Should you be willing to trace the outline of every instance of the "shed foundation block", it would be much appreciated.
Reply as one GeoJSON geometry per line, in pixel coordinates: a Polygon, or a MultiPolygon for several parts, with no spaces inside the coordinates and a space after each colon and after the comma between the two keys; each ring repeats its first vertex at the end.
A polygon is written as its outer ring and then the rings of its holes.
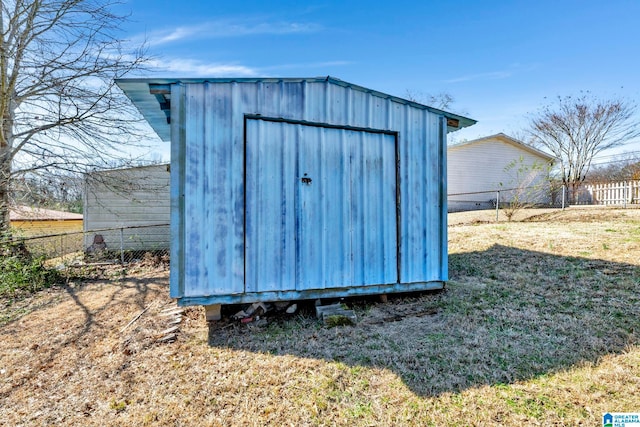
{"type": "Polygon", "coordinates": [[[206,320],[207,322],[212,321],[216,321],[221,319],[221,304],[215,304],[211,305],[208,305],[204,306],[205,310],[206,320]]]}

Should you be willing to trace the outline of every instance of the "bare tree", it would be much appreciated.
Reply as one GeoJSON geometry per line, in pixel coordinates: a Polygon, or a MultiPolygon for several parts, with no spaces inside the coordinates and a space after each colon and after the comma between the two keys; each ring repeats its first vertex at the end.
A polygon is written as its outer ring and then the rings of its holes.
{"type": "Polygon", "coordinates": [[[427,105],[436,108],[444,110],[448,110],[452,105],[455,101],[454,97],[450,93],[442,92],[434,94],[426,94],[420,91],[415,91],[407,89],[405,92],[405,98],[410,101],[419,103],[427,105]]]}
{"type": "Polygon", "coordinates": [[[82,213],[83,205],[84,181],[82,176],[67,174],[68,175],[52,174],[45,176],[47,177],[28,174],[15,177],[12,181],[11,189],[12,193],[11,201],[13,206],[24,205],[73,212],[78,213],[82,213]]]}
{"type": "Polygon", "coordinates": [[[612,160],[597,164],[594,164],[592,169],[586,179],[586,182],[593,183],[601,183],[614,181],[633,180],[640,180],[640,154],[636,153],[625,153],[617,156],[612,160]]]}
{"type": "Polygon", "coordinates": [[[574,198],[580,186],[585,180],[594,157],[603,151],[619,146],[640,135],[640,129],[634,117],[636,110],[636,105],[622,99],[601,100],[586,92],[577,97],[558,97],[556,103],[545,106],[531,118],[529,131],[535,144],[550,151],[558,160],[560,177],[563,183],[571,188],[571,202],[575,202],[574,198]]]}
{"type": "Polygon", "coordinates": [[[127,49],[125,43],[118,38],[120,27],[127,18],[111,12],[118,0],[2,0],[0,22],[0,176],[0,233],[7,233],[9,224],[8,209],[11,184],[17,177],[29,174],[73,173],[98,168],[113,161],[123,151],[122,147],[140,144],[142,135],[131,134],[140,118],[114,84],[114,80],[142,67],[145,57],[143,47],[127,49]]]}

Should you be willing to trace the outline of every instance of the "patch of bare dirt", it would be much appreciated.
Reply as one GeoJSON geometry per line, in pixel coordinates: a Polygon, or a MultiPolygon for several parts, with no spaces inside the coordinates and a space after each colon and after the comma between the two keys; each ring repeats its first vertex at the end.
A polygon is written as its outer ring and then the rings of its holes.
{"type": "MultiPolygon", "coordinates": [[[[163,345],[160,341],[176,316],[165,316],[166,310],[176,304],[168,296],[168,276],[165,271],[151,272],[123,280],[99,280],[87,283],[70,284],[54,288],[18,303],[28,312],[4,325],[0,331],[2,366],[0,370],[0,396],[1,408],[0,425],[64,425],[101,424],[100,417],[122,405],[129,378],[128,370],[132,363],[141,362],[136,356],[147,349],[163,345]]],[[[197,317],[198,309],[189,309],[184,314],[180,327],[197,317]]]]}

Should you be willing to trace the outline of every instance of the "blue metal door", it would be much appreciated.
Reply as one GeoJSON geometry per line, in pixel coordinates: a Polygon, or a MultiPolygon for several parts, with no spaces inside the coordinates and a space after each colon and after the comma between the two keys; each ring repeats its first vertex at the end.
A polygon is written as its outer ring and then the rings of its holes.
{"type": "Polygon", "coordinates": [[[398,283],[397,232],[396,136],[388,133],[357,129],[260,119],[247,121],[246,166],[245,288],[249,292],[321,289],[398,283]]]}

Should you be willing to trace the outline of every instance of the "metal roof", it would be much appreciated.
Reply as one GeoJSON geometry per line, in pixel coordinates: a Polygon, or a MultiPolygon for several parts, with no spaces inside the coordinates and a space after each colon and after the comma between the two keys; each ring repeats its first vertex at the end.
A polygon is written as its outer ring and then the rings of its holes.
{"type": "Polygon", "coordinates": [[[10,207],[9,212],[11,221],[37,221],[58,220],[62,221],[73,220],[82,220],[84,215],[75,213],[54,210],[42,208],[32,207],[19,205],[10,207]]]}
{"type": "Polygon", "coordinates": [[[171,85],[176,84],[209,83],[228,83],[232,82],[245,83],[271,83],[290,82],[295,83],[299,82],[316,83],[325,82],[365,92],[389,100],[421,109],[425,109],[434,113],[442,115],[447,118],[448,132],[452,132],[474,124],[478,121],[469,118],[394,96],[360,86],[329,76],[312,78],[145,78],[117,79],[116,83],[130,99],[162,140],[167,141],[171,140],[170,129],[170,123],[171,85]]]}

